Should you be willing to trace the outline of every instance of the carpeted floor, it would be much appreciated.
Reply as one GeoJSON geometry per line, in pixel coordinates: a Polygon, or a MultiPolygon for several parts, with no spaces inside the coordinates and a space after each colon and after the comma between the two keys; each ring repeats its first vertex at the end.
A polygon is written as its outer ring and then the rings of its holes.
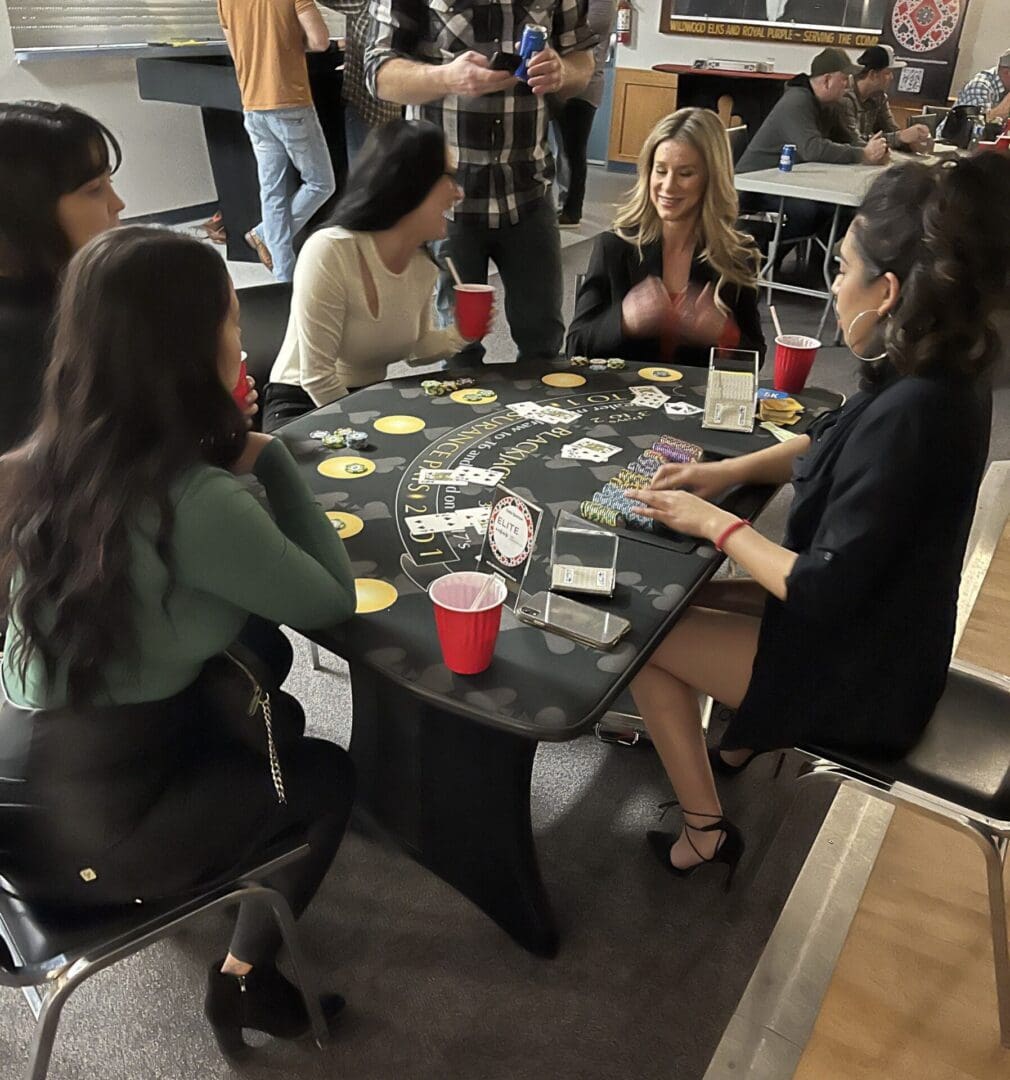
{"type": "MultiPolygon", "coordinates": [[[[765,852],[792,800],[791,767],[773,781],[773,758],[760,759],[744,776],[723,785],[727,814],[743,827],[751,851],[732,894],[722,893],[719,874],[679,882],[664,874],[645,849],[644,830],[657,822],[655,805],[670,793],[653,751],[606,746],[591,738],[540,747],[533,781],[533,814],[544,876],[562,931],[560,956],[548,962],[526,954],[465,899],[380,839],[351,831],[316,902],[303,920],[303,932],[319,981],[346,994],[350,1005],[322,1054],[310,1044],[265,1043],[253,1061],[236,1071],[221,1058],[200,1012],[206,964],[226,946],[228,923],[222,916],[104,972],[73,997],[65,1014],[50,1075],[53,1080],[193,1080],[242,1075],[254,1080],[388,1080],[522,1080],[609,1080],[616,1077],[700,1080],[742,993],[827,808],[806,795],[771,849],[765,852]]],[[[328,672],[313,673],[304,644],[297,639],[297,661],[288,687],[305,703],[311,730],[347,746],[351,723],[347,674],[338,659],[327,658],[328,672]]],[[[0,1077],[20,1075],[32,1030],[31,1017],[18,992],[0,993],[0,1077]]],[[[823,349],[812,381],[850,394],[855,386],[855,363],[843,349],[823,349]]],[[[790,330],[811,332],[819,314],[808,301],[779,302],[780,316],[790,330]]],[[[999,390],[992,457],[1010,457],[1008,391],[999,390]]],[[[573,242],[565,250],[569,318],[575,273],[584,270],[591,246],[573,242]]],[[[780,535],[788,498],[784,494],[763,515],[761,528],[780,535]]],[[[603,223],[614,179],[596,174],[596,215],[603,223]]],[[[493,360],[512,356],[508,337],[500,329],[488,342],[493,360]]]]}

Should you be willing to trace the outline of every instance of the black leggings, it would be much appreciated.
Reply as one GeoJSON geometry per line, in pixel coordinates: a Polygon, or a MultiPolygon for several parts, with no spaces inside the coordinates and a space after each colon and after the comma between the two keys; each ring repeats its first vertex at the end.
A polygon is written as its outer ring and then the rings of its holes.
{"type": "MultiPolygon", "coordinates": [[[[277,872],[268,882],[285,896],[297,917],[304,911],[325,876],[343,837],[354,795],[354,767],[346,751],[329,742],[303,737],[304,714],[296,701],[281,691],[272,692],[274,728],[287,802],[278,804],[266,758],[235,739],[203,706],[195,687],[163,702],[94,710],[33,711],[4,704],[0,713],[0,869],[11,869],[14,888],[37,902],[76,909],[99,908],[191,895],[209,882],[228,878],[240,864],[248,865],[288,833],[304,833],[310,850],[306,857],[277,872]],[[80,877],[81,860],[97,869],[92,878],[80,877]]],[[[230,949],[238,959],[257,966],[273,962],[281,940],[270,909],[257,901],[241,904],[230,949]]],[[[291,645],[276,626],[252,617],[238,639],[260,657],[279,686],[293,662],[291,645]]]]}
{"type": "MultiPolygon", "coordinates": [[[[275,873],[266,883],[284,895],[297,918],[304,912],[325,877],[342,840],[352,806],[355,788],[354,764],[344,749],[328,741],[303,737],[304,713],[289,695],[284,695],[288,705],[283,714],[292,717],[290,730],[274,732],[277,742],[289,748],[281,753],[287,803],[277,814],[275,836],[291,830],[304,831],[310,850],[307,856],[275,873]]],[[[266,905],[248,901],[241,904],[228,951],[239,960],[254,966],[272,963],[282,942],[273,914],[266,905]]],[[[252,616],[238,639],[268,665],[278,687],[288,675],[294,653],[288,639],[275,625],[252,616]]]]}
{"type": "Polygon", "coordinates": [[[269,383],[265,389],[262,419],[262,428],[265,433],[270,433],[287,422],[315,409],[316,406],[312,399],[301,387],[282,383],[269,383]]]}

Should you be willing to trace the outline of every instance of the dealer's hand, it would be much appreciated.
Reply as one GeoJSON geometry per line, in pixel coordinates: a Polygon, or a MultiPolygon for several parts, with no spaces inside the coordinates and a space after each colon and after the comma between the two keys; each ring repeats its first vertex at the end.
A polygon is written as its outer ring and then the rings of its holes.
{"type": "Polygon", "coordinates": [[[527,77],[526,82],[534,94],[542,95],[559,92],[564,84],[564,65],[561,57],[552,47],[546,47],[527,61],[526,67],[527,77]]]}
{"type": "Polygon", "coordinates": [[[740,482],[734,472],[732,458],[717,462],[681,464],[677,463],[666,464],[657,471],[650,486],[652,491],[665,491],[684,490],[710,501],[716,500],[740,482]]]}
{"type": "Polygon", "coordinates": [[[468,97],[476,97],[498,92],[515,85],[517,81],[512,73],[505,71],[497,71],[490,69],[488,58],[475,51],[471,50],[461,54],[441,69],[447,93],[468,97]]]}
{"type": "Polygon", "coordinates": [[[683,343],[698,345],[713,345],[718,343],[727,326],[728,318],[716,305],[711,283],[707,283],[695,296],[696,290],[690,286],[678,304],[674,302],[673,306],[674,332],[683,343]]]}
{"type": "Polygon", "coordinates": [[[672,530],[687,535],[706,538],[713,541],[731,524],[737,520],[736,516],[715,506],[696,495],[683,491],[658,491],[651,489],[628,489],[625,494],[630,498],[645,505],[638,512],[643,516],[658,521],[672,530]]]}
{"type": "Polygon", "coordinates": [[[668,292],[660,279],[652,274],[630,289],[622,302],[622,332],[628,337],[657,337],[672,324],[673,314],[673,306],[668,292]]]}

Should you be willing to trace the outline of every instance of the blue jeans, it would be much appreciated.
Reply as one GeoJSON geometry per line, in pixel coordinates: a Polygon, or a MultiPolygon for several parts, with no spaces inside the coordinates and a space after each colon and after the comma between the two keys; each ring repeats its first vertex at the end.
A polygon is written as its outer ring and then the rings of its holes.
{"type": "Polygon", "coordinates": [[[263,221],[254,229],[270,251],[275,279],[289,283],[293,278],[295,260],[293,242],[295,237],[319,208],[336,191],[335,175],[323,132],[314,107],[245,112],[244,118],[257,163],[263,221]],[[289,192],[293,166],[301,176],[301,183],[292,197],[289,192]]]}

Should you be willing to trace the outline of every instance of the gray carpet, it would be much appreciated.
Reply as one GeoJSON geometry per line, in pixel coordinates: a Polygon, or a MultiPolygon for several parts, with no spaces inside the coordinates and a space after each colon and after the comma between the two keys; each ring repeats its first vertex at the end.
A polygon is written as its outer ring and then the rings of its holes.
{"type": "MultiPolygon", "coordinates": [[[[324,1053],[306,1044],[265,1043],[251,1064],[234,1071],[220,1056],[200,1013],[206,964],[226,946],[228,922],[222,916],[106,971],[73,997],[64,1018],[51,1072],[52,1080],[189,1080],[240,1075],[256,1080],[303,1079],[513,1080],[548,1077],[566,1080],[622,1077],[700,1079],[747,982],[826,810],[823,796],[805,796],[776,842],[766,851],[793,796],[790,765],[773,781],[773,759],[762,758],[742,777],[723,786],[727,814],[743,827],[751,851],[733,894],[723,895],[715,875],[679,882],[662,873],[644,847],[643,833],[656,822],[655,804],[670,793],[652,750],[609,747],[585,737],[567,745],[541,747],[534,774],[533,813],[543,871],[562,932],[562,952],[551,962],[528,956],[460,895],[381,840],[351,831],[318,898],[302,924],[318,979],[348,996],[349,1007],[324,1053]]],[[[351,735],[347,671],[332,657],[325,673],[312,673],[304,645],[297,639],[297,661],[288,687],[305,703],[311,730],[346,746],[351,735]]],[[[0,1076],[17,1077],[25,1059],[33,1023],[19,993],[0,993],[0,1076]]],[[[816,364],[814,382],[851,394],[856,364],[843,349],[824,349],[816,364]]],[[[999,390],[992,456],[1010,457],[1008,391],[999,390]]],[[[813,331],[818,313],[805,301],[781,301],[780,312],[789,329],[813,331]]],[[[585,268],[590,245],[580,242],[565,252],[570,317],[573,275],[585,268]]],[[[783,495],[762,518],[763,531],[779,535],[788,501],[783,495]]],[[[511,356],[511,345],[500,330],[489,342],[494,359],[511,356]]]]}

